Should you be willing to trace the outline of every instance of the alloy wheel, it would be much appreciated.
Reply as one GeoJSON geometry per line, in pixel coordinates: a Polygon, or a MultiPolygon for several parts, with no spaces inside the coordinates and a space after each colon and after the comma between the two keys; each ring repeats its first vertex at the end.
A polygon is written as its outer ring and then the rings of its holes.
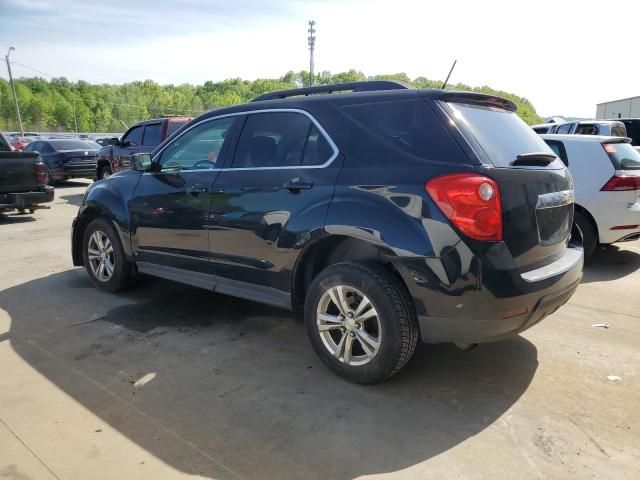
{"type": "Polygon", "coordinates": [[[324,292],[318,304],[316,315],[316,325],[322,341],[327,350],[339,361],[351,366],[359,366],[369,363],[377,354],[381,345],[382,331],[379,317],[376,309],[371,301],[360,291],[350,286],[337,285],[324,292]]]}
{"type": "Polygon", "coordinates": [[[91,269],[94,275],[99,281],[106,282],[110,280],[113,275],[115,267],[115,262],[113,245],[106,234],[101,231],[97,230],[92,233],[88,243],[88,258],[91,269]]]}

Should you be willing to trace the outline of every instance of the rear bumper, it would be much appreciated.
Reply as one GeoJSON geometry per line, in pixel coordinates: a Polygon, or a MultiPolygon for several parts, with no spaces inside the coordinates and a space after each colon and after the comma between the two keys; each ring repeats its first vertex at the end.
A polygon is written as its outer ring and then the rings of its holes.
{"type": "Polygon", "coordinates": [[[94,178],[96,174],[96,162],[91,164],[65,164],[59,168],[50,169],[51,174],[55,180],[66,178],[94,178]]]}
{"type": "Polygon", "coordinates": [[[466,343],[482,343],[500,340],[516,335],[534,325],[566,303],[579,285],[582,275],[583,257],[582,248],[567,248],[561,257],[550,265],[523,274],[517,269],[499,270],[481,262],[462,242],[441,258],[402,259],[399,270],[407,285],[415,303],[423,342],[431,343],[450,342],[466,343]]]}
{"type": "Polygon", "coordinates": [[[25,209],[45,203],[53,202],[54,196],[54,191],[53,187],[42,187],[42,190],[28,192],[16,193],[0,194],[0,210],[9,209],[25,209]]]}

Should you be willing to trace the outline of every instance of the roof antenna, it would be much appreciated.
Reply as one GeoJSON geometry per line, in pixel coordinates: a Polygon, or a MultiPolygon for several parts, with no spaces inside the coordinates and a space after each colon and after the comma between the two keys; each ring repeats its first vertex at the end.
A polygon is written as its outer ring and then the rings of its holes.
{"type": "Polygon", "coordinates": [[[441,89],[445,89],[446,86],[453,71],[456,65],[457,61],[458,60],[454,60],[453,64],[441,88],[441,89]]]}

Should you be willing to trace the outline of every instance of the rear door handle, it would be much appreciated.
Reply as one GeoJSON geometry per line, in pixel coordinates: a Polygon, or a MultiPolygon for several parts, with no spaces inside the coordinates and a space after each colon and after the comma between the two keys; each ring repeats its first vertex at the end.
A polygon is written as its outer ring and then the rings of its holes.
{"type": "Polygon", "coordinates": [[[310,190],[313,186],[313,182],[307,182],[302,180],[298,177],[289,180],[283,184],[283,187],[293,193],[297,193],[302,190],[310,190]]]}
{"type": "Polygon", "coordinates": [[[205,193],[209,191],[208,190],[207,188],[200,184],[196,184],[191,186],[186,189],[187,194],[189,194],[193,196],[197,196],[201,193],[205,193]]]}

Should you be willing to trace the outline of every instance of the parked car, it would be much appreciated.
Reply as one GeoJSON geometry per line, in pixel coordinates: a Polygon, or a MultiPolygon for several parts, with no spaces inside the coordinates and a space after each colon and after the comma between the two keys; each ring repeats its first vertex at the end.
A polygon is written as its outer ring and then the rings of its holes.
{"type": "Polygon", "coordinates": [[[74,265],[85,267],[95,287],[112,293],[126,287],[136,271],[288,309],[303,308],[310,341],[324,364],[353,382],[368,383],[384,380],[400,370],[411,357],[419,336],[427,343],[454,342],[463,348],[516,335],[555,311],[571,297],[582,277],[583,250],[571,240],[573,193],[569,171],[543,141],[515,114],[516,106],[508,100],[484,94],[436,90],[416,90],[395,82],[379,81],[312,87],[263,95],[252,102],[205,113],[149,154],[133,155],[133,168],[90,186],[73,223],[72,248],[74,265]]]}
{"type": "Polygon", "coordinates": [[[97,138],[95,141],[96,143],[102,147],[104,146],[108,146],[112,144],[112,139],[110,138],[97,138]]]}
{"type": "Polygon", "coordinates": [[[576,200],[575,205],[574,221],[582,230],[585,256],[589,257],[595,250],[598,244],[607,244],[640,239],[640,153],[631,146],[629,138],[583,135],[542,135],[544,140],[569,168],[574,179],[576,200]]]}
{"type": "Polygon", "coordinates": [[[99,150],[95,178],[99,180],[107,178],[116,172],[129,169],[131,155],[138,153],[149,153],[163,141],[192,119],[185,117],[164,117],[157,119],[149,120],[135,124],[120,139],[112,138],[108,145],[99,150]]]}
{"type": "Polygon", "coordinates": [[[42,158],[47,168],[48,179],[49,185],[55,185],[57,181],[66,180],[73,178],[93,178],[96,167],[96,156],[98,149],[97,144],[83,140],[67,139],[50,139],[46,140],[40,140],[30,143],[23,151],[38,152],[42,158]]]}
{"type": "Polygon", "coordinates": [[[625,137],[627,136],[625,126],[622,122],[615,120],[582,120],[558,124],[546,133],[561,134],[597,135],[625,137]]]}
{"type": "Polygon", "coordinates": [[[20,136],[14,136],[11,142],[11,146],[16,150],[21,151],[28,145],[36,140],[36,137],[20,136]]]}
{"type": "Polygon", "coordinates": [[[546,123],[542,124],[532,125],[531,127],[535,132],[539,134],[550,133],[557,124],[553,123],[546,123]]]}
{"type": "Polygon", "coordinates": [[[13,150],[4,136],[0,132],[0,212],[16,210],[20,213],[33,212],[39,208],[46,208],[42,205],[53,201],[54,189],[46,185],[46,167],[37,153],[22,152],[13,150]]]}

